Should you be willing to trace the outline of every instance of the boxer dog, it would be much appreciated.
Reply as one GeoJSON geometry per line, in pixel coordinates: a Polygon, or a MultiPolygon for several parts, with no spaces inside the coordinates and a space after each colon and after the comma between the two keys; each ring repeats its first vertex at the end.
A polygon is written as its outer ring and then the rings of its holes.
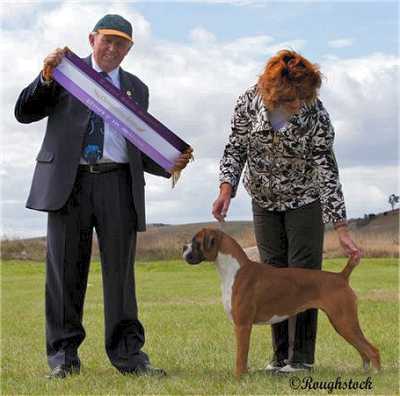
{"type": "Polygon", "coordinates": [[[322,309],[327,315],[335,330],[361,354],[364,370],[369,367],[370,361],[376,370],[380,370],[380,361],[379,350],[366,339],[360,327],[357,315],[356,295],[349,285],[349,276],[359,261],[350,258],[344,269],[339,273],[297,268],[278,268],[250,260],[237,242],[231,237],[219,230],[204,228],[193,237],[191,244],[185,245],[183,249],[183,258],[191,265],[199,264],[203,261],[215,261],[221,279],[222,299],[227,315],[234,323],[237,347],[236,356],[236,374],[238,378],[249,370],[247,365],[251,330],[253,325],[277,323],[310,308],[322,309]]]}

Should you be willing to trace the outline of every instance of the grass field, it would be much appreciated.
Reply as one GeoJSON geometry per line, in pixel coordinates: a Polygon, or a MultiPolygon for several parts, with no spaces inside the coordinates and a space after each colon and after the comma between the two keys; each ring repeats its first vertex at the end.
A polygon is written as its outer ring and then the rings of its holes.
{"type": "MultiPolygon", "coordinates": [[[[250,359],[251,372],[239,382],[233,376],[235,346],[232,325],[226,317],[220,299],[219,279],[212,263],[191,267],[181,261],[168,261],[136,264],[137,291],[141,318],[147,332],[145,350],[150,356],[154,365],[165,368],[170,376],[163,379],[126,377],[120,375],[110,364],[105,354],[101,276],[99,263],[92,264],[86,301],[84,321],[87,337],[79,351],[83,367],[81,375],[62,380],[49,381],[45,377],[47,369],[44,347],[44,282],[45,270],[42,264],[31,262],[2,262],[2,275],[1,394],[51,395],[184,394],[314,394],[319,391],[291,390],[289,377],[277,377],[264,374],[262,370],[271,353],[270,329],[263,326],[255,327],[252,336],[250,359]]],[[[351,393],[390,395],[399,394],[399,348],[398,263],[396,259],[364,259],[351,276],[351,283],[359,298],[359,316],[364,333],[380,350],[383,369],[379,374],[365,373],[361,370],[361,361],[357,352],[335,333],[324,314],[320,312],[315,371],[311,374],[314,381],[335,381],[339,377],[344,381],[361,381],[371,377],[372,391],[335,391],[338,395],[351,393]]],[[[324,270],[340,271],[345,263],[344,259],[325,260],[324,270]]]]}

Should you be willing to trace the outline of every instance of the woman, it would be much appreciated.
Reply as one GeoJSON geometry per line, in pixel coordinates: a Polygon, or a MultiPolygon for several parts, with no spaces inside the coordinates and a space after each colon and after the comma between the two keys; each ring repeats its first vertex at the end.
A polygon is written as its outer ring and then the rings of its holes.
{"type": "MultiPolygon", "coordinates": [[[[217,220],[224,221],[231,199],[235,196],[242,170],[246,164],[243,183],[251,198],[256,240],[262,261],[278,267],[294,267],[321,269],[323,243],[324,223],[333,223],[345,253],[359,259],[362,254],[350,237],[347,226],[345,205],[333,149],[334,131],[327,112],[318,96],[318,91],[321,85],[321,75],[318,65],[312,63],[294,51],[282,50],[270,59],[257,84],[248,89],[238,99],[232,120],[232,131],[220,165],[220,193],[213,205],[213,214],[217,220]]],[[[312,309],[297,315],[283,322],[272,325],[273,357],[266,369],[286,373],[311,369],[314,362],[318,310],[312,309]]]]}

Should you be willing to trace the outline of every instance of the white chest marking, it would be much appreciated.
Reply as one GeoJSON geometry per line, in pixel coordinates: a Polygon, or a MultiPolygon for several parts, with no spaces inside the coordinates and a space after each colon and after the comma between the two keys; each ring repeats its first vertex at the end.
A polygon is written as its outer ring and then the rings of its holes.
{"type": "Polygon", "coordinates": [[[262,322],[257,322],[254,324],[259,325],[270,325],[281,322],[289,318],[289,316],[283,316],[273,315],[268,321],[262,322]]]}
{"type": "Polygon", "coordinates": [[[220,275],[221,281],[222,300],[224,307],[229,319],[233,320],[231,311],[232,309],[232,289],[236,274],[240,267],[240,266],[236,259],[229,255],[226,255],[219,253],[216,262],[217,269],[220,275]]]}

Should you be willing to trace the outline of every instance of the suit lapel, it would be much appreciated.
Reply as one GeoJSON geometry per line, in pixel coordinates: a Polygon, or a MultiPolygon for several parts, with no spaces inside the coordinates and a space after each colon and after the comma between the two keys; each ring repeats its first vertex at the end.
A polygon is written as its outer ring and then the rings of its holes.
{"type": "Polygon", "coordinates": [[[134,86],[132,82],[128,77],[126,72],[121,68],[119,70],[120,83],[120,87],[123,92],[129,97],[134,100],[137,101],[137,93],[134,86]]]}
{"type": "Polygon", "coordinates": [[[91,56],[90,54],[88,57],[84,58],[82,58],[83,61],[92,67],[91,56]]]}
{"type": "MultiPolygon", "coordinates": [[[[129,97],[137,102],[137,98],[135,88],[132,81],[128,78],[127,74],[120,66],[119,73],[120,85],[120,89],[129,97]]],[[[91,56],[84,58],[81,59],[92,67],[92,65],[91,56]]]]}

